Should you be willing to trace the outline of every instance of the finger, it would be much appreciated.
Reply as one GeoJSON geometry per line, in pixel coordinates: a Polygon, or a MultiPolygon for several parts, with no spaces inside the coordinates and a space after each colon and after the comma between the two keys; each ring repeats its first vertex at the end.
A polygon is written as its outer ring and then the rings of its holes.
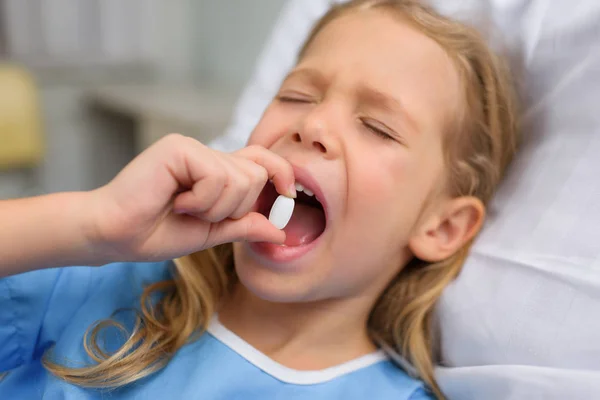
{"type": "Polygon", "coordinates": [[[193,184],[192,189],[176,196],[173,205],[173,210],[177,213],[201,214],[211,209],[215,205],[225,189],[228,179],[227,173],[223,163],[215,160],[209,165],[205,167],[205,175],[193,184]]]}
{"type": "Polygon", "coordinates": [[[235,162],[231,161],[225,163],[227,170],[228,180],[225,187],[220,196],[211,208],[197,215],[206,221],[213,222],[219,222],[231,217],[232,213],[239,208],[240,204],[244,201],[251,186],[250,179],[247,174],[235,166],[235,162]]]}
{"type": "Polygon", "coordinates": [[[229,219],[214,225],[209,235],[208,241],[212,246],[224,243],[244,241],[251,242],[267,242],[277,244],[283,244],[285,240],[285,232],[276,228],[265,216],[255,212],[250,212],[241,219],[233,220],[229,219]]]}
{"type": "MultiPolygon", "coordinates": [[[[147,150],[148,156],[147,158],[163,160],[166,170],[180,187],[191,188],[194,184],[206,176],[213,175],[218,171],[220,166],[219,159],[219,153],[209,148],[193,138],[187,137],[177,134],[170,134],[153,145],[147,150]]],[[[148,168],[148,173],[152,175],[156,172],[152,168],[148,168]]]]}
{"type": "Polygon", "coordinates": [[[245,196],[240,202],[238,206],[231,214],[229,218],[234,219],[238,219],[242,217],[252,210],[267,182],[268,176],[266,169],[253,161],[238,157],[232,157],[233,162],[237,165],[238,169],[246,175],[249,183],[245,196]]]}
{"type": "Polygon", "coordinates": [[[278,193],[291,197],[296,197],[295,181],[293,169],[292,165],[282,157],[263,147],[257,146],[249,146],[240,150],[234,154],[251,160],[265,168],[269,177],[273,182],[278,193]]]}

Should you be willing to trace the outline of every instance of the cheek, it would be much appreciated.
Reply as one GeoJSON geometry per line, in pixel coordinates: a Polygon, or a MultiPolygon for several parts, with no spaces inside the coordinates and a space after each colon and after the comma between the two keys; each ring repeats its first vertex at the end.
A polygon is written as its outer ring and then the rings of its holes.
{"type": "Polygon", "coordinates": [[[354,215],[353,220],[365,227],[365,231],[384,240],[386,246],[396,247],[405,243],[420,213],[430,188],[428,176],[429,172],[418,162],[420,158],[405,148],[391,148],[389,154],[385,151],[371,152],[371,154],[363,154],[353,167],[349,175],[349,188],[350,192],[349,213],[354,215]]]}
{"type": "Polygon", "coordinates": [[[258,145],[267,148],[269,148],[275,140],[274,130],[269,128],[269,122],[263,117],[256,126],[251,133],[247,143],[248,146],[253,145],[258,145]]]}
{"type": "Polygon", "coordinates": [[[357,206],[361,208],[369,208],[378,213],[396,209],[393,205],[398,203],[403,198],[403,194],[410,188],[415,168],[409,157],[402,155],[392,154],[403,150],[392,149],[390,156],[384,152],[374,151],[367,155],[363,154],[359,161],[352,168],[349,175],[349,184],[351,192],[351,198],[356,199],[357,206]]]}
{"type": "Polygon", "coordinates": [[[399,160],[386,157],[380,152],[372,152],[373,154],[363,154],[351,168],[349,164],[348,189],[349,189],[347,222],[342,230],[345,237],[346,247],[354,250],[348,260],[357,262],[357,268],[363,269],[361,265],[367,262],[372,273],[379,274],[379,269],[389,267],[388,262],[396,262],[396,256],[405,246],[410,223],[406,219],[407,214],[410,215],[410,207],[402,203],[402,198],[399,194],[407,190],[401,186],[406,184],[403,177],[411,168],[408,160],[399,160]]]}
{"type": "Polygon", "coordinates": [[[250,135],[248,142],[248,145],[259,145],[263,147],[270,148],[275,142],[288,133],[292,131],[294,119],[284,113],[280,106],[272,103],[266,110],[258,123],[250,135]]]}

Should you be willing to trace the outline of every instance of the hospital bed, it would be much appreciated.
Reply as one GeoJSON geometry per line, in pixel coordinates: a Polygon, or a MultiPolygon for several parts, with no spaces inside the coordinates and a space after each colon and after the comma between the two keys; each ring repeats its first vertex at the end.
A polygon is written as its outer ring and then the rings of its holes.
{"type": "MultiPolygon", "coordinates": [[[[441,12],[480,28],[495,49],[509,57],[523,105],[522,126],[523,138],[519,153],[489,209],[489,218],[459,278],[446,290],[437,310],[442,339],[442,362],[437,371],[437,377],[448,398],[464,400],[600,399],[600,189],[600,2],[593,0],[431,0],[432,5],[441,12]]],[[[213,147],[228,151],[241,148],[288,70],[293,66],[298,49],[312,25],[335,0],[292,0],[287,3],[262,53],[253,78],[239,101],[232,124],[225,135],[212,143],[213,147]]]]}

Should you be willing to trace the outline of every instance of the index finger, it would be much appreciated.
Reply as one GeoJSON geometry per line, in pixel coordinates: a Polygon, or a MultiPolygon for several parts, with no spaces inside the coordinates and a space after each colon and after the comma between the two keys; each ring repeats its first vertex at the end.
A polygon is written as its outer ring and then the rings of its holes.
{"type": "Polygon", "coordinates": [[[234,153],[234,154],[250,160],[264,167],[267,172],[269,178],[273,183],[278,193],[294,198],[296,197],[295,180],[293,168],[291,164],[282,157],[263,147],[257,146],[248,146],[234,153]]]}

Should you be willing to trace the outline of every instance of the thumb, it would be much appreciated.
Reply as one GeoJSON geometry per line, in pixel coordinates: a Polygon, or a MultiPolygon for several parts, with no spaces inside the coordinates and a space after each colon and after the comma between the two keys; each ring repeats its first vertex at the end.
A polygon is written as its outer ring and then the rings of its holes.
{"type": "Polygon", "coordinates": [[[208,241],[216,245],[224,243],[244,241],[251,242],[268,242],[276,244],[283,244],[286,236],[284,231],[278,229],[264,216],[256,212],[252,212],[237,220],[228,219],[213,225],[208,241]]]}

